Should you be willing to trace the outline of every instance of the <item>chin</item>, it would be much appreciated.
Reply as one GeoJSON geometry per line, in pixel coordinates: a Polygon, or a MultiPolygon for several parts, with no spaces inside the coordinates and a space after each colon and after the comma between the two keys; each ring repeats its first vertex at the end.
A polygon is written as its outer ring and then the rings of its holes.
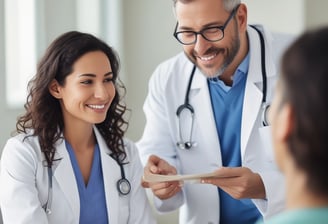
{"type": "Polygon", "coordinates": [[[225,66],[224,68],[214,69],[209,69],[205,68],[207,69],[200,68],[200,71],[201,69],[203,75],[208,78],[217,78],[222,75],[225,70],[225,66]]]}
{"type": "Polygon", "coordinates": [[[97,124],[99,124],[105,121],[105,118],[101,119],[94,119],[92,123],[97,124]]]}

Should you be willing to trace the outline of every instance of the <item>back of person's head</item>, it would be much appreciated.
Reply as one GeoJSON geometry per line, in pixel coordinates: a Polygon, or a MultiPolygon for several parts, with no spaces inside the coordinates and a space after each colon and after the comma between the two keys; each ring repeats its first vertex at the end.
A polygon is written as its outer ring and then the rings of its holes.
{"type": "Polygon", "coordinates": [[[282,68],[280,80],[283,102],[287,102],[292,106],[293,122],[293,127],[287,142],[290,153],[295,162],[296,166],[306,173],[308,186],[310,191],[321,194],[328,195],[328,179],[326,173],[328,166],[328,151],[327,147],[328,133],[328,105],[327,101],[328,91],[328,27],[312,30],[306,32],[297,39],[287,50],[284,54],[282,60],[282,68]]]}

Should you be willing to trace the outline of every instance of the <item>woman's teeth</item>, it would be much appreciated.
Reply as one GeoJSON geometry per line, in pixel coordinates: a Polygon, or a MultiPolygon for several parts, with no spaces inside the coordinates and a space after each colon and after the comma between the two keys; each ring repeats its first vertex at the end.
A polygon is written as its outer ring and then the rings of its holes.
{"type": "Polygon", "coordinates": [[[87,106],[93,109],[102,109],[106,106],[104,104],[102,105],[89,105],[87,106]]]}

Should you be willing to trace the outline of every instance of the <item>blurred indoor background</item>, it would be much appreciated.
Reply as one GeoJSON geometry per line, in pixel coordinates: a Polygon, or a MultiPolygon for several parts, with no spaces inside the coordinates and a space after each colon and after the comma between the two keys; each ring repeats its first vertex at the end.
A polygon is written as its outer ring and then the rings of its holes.
{"type": "MultiPolygon", "coordinates": [[[[23,106],[26,96],[26,82],[33,74],[38,60],[50,42],[56,37],[64,32],[71,30],[77,30],[94,34],[107,42],[117,50],[121,59],[121,77],[127,88],[126,102],[131,111],[129,128],[126,136],[133,140],[138,140],[141,136],[145,122],[142,107],[147,91],[148,80],[155,67],[162,61],[174,55],[181,50],[181,47],[173,37],[172,33],[176,22],[174,17],[171,0],[55,0],[0,0],[0,150],[0,154],[5,143],[15,128],[16,117],[23,111],[23,106]]],[[[261,23],[269,27],[272,31],[289,33],[297,35],[306,29],[328,24],[328,18],[326,10],[328,6],[328,0],[243,0],[248,6],[249,23],[261,23]]],[[[177,215],[175,211],[171,214],[158,216],[159,223],[177,223],[177,215]]]]}

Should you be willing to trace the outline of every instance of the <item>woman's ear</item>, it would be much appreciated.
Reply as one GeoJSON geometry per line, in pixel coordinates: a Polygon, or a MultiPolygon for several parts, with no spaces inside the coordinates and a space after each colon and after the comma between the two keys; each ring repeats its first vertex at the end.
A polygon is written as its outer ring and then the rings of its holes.
{"type": "Polygon", "coordinates": [[[53,79],[49,85],[48,87],[50,94],[54,97],[58,99],[61,99],[60,86],[56,79],[53,79]]]}

